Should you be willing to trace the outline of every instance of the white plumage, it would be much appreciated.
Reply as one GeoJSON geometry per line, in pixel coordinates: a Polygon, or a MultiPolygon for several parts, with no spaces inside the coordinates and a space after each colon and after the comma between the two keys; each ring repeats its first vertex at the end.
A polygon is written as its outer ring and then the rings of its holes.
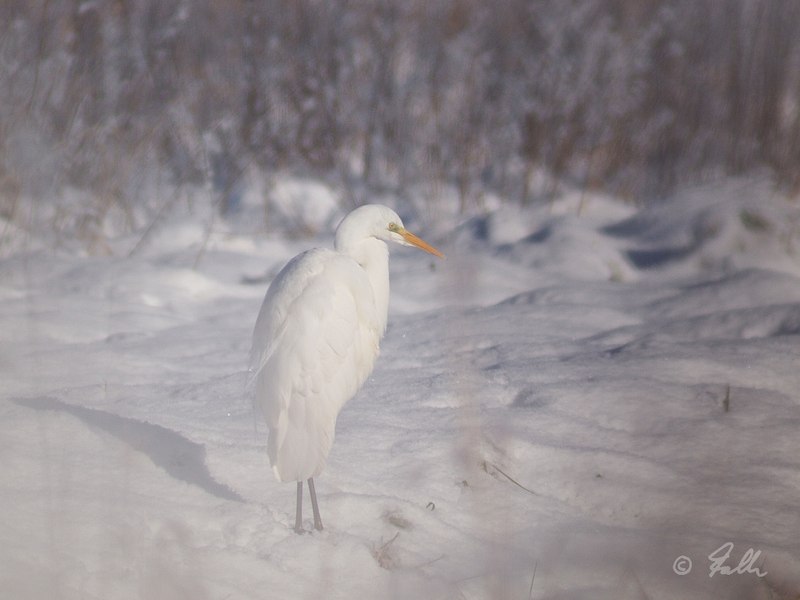
{"type": "Polygon", "coordinates": [[[255,380],[256,403],[265,417],[269,429],[268,452],[273,471],[280,481],[298,481],[295,530],[301,531],[302,480],[308,480],[317,530],[322,528],[312,480],[324,467],[333,442],[337,417],[344,404],[354,396],[371,372],[379,352],[379,343],[386,327],[389,300],[388,241],[416,246],[438,256],[440,252],[406,230],[397,214],[385,206],[365,205],[349,213],[337,228],[334,250],[317,248],[300,254],[287,263],[270,285],[256,322],[251,353],[251,372],[255,380]]]}

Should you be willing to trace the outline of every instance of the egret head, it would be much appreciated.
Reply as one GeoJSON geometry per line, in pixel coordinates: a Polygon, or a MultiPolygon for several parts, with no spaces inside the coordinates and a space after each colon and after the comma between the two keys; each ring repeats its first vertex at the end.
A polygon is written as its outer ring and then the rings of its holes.
{"type": "Polygon", "coordinates": [[[368,238],[375,238],[387,242],[392,242],[407,246],[413,246],[440,257],[444,257],[441,252],[417,236],[406,230],[401,219],[396,212],[386,206],[374,204],[369,204],[360,207],[348,214],[340,224],[337,230],[335,244],[337,249],[343,250],[368,238]]]}

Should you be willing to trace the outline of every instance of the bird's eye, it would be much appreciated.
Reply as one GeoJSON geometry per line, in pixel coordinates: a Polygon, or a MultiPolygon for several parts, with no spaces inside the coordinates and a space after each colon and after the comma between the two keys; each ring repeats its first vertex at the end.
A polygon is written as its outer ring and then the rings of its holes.
{"type": "Polygon", "coordinates": [[[391,221],[388,225],[388,230],[395,233],[399,231],[399,227],[396,223],[392,222],[391,221]]]}

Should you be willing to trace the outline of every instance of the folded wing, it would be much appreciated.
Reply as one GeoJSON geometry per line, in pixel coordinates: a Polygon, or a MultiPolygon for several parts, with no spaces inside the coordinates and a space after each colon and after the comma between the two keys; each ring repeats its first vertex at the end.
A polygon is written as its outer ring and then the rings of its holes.
{"type": "Polygon", "coordinates": [[[357,391],[371,371],[378,353],[380,334],[373,293],[365,272],[355,261],[330,250],[316,249],[302,254],[288,263],[271,284],[264,301],[255,327],[251,355],[251,374],[255,383],[256,402],[266,419],[269,429],[268,453],[276,476],[282,481],[302,480],[316,475],[322,470],[333,442],[336,419],[341,408],[357,391]]]}

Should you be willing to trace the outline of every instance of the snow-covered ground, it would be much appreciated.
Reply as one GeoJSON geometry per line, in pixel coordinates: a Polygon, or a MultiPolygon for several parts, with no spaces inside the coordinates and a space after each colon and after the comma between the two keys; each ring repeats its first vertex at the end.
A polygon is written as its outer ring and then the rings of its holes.
{"type": "MultiPolygon", "coordinates": [[[[293,533],[294,486],[275,482],[267,462],[265,428],[255,415],[244,385],[251,330],[269,280],[289,257],[310,245],[330,245],[330,232],[302,240],[255,233],[256,204],[247,201],[238,220],[216,221],[208,242],[206,218],[167,214],[142,245],[138,236],[112,238],[107,256],[90,256],[37,239],[6,223],[0,274],[0,596],[17,599],[483,598],[546,599],[798,598],[800,581],[800,205],[759,182],[729,181],[681,194],[640,212],[614,199],[568,192],[552,203],[523,209],[499,206],[486,215],[432,229],[409,216],[408,224],[448,254],[444,262],[410,249],[393,248],[391,319],[374,375],[340,415],[333,452],[317,486],[326,530],[302,536],[293,533]],[[751,548],[738,573],[714,572],[710,554],[725,555],[732,570],[751,548]]],[[[291,205],[304,195],[290,184],[291,205]]],[[[328,221],[311,209],[315,226],[328,221]]]]}

